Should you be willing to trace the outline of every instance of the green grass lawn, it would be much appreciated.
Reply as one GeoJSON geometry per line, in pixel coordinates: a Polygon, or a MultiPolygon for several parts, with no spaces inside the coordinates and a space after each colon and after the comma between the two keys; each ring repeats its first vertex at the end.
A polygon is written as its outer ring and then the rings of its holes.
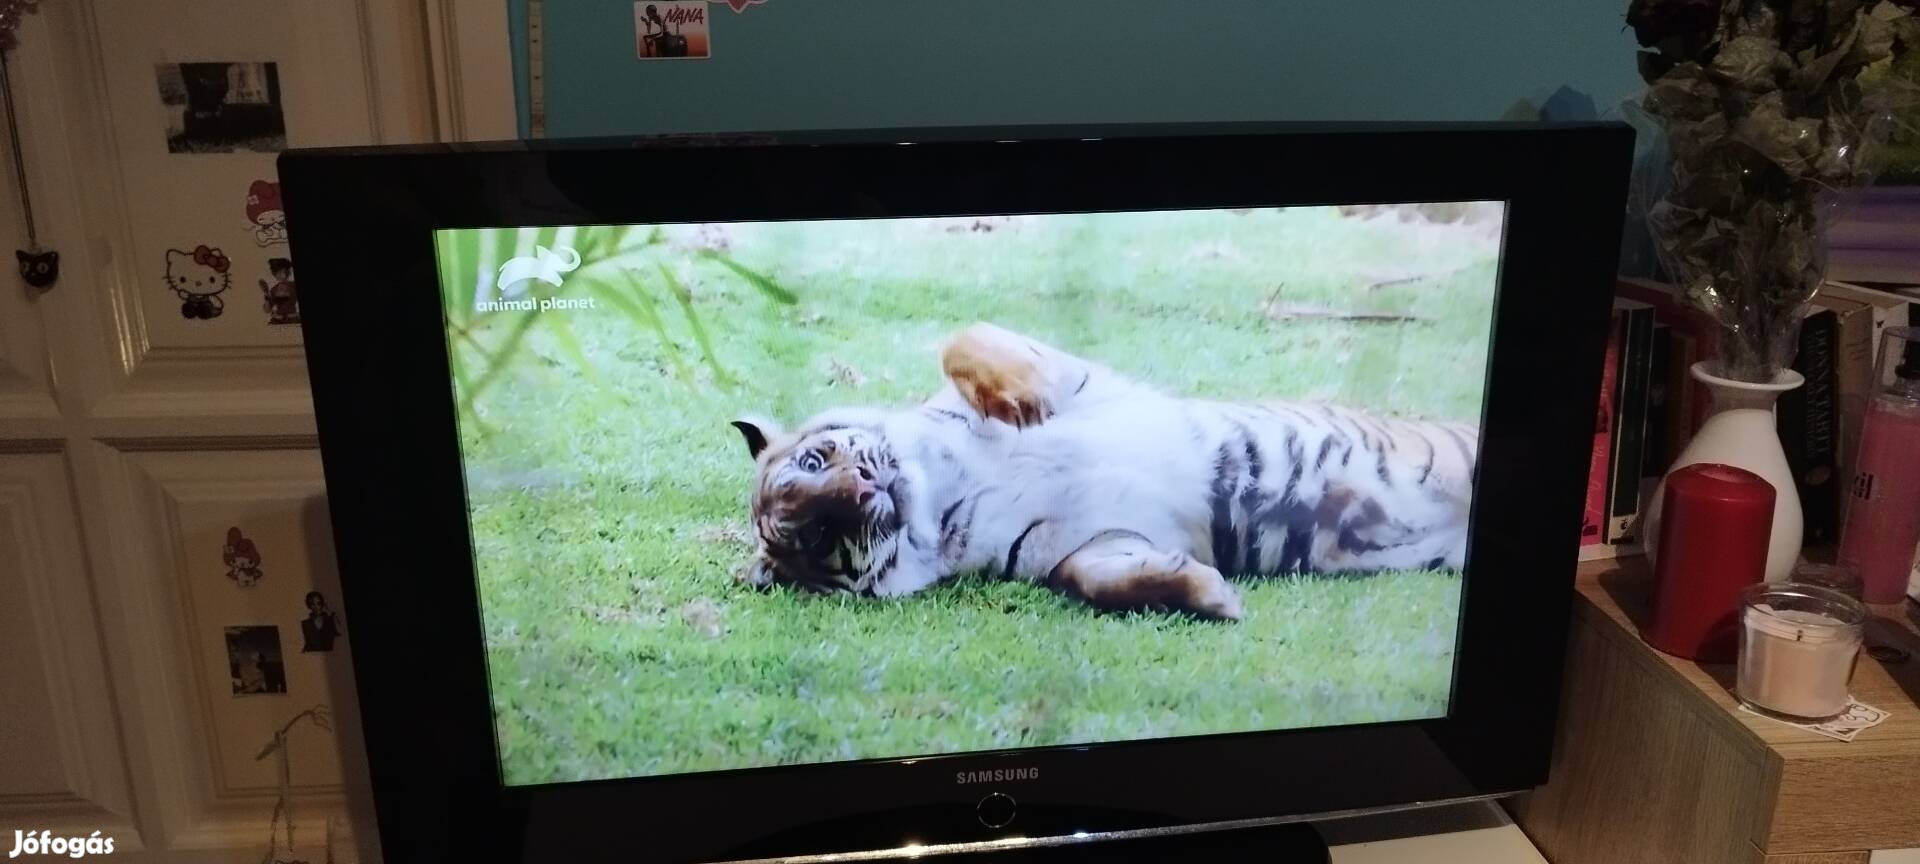
{"type": "Polygon", "coordinates": [[[1279,578],[1243,583],[1247,619],[1220,625],[1161,615],[1100,615],[1036,587],[969,580],[896,601],[826,599],[748,589],[736,580],[753,554],[745,518],[752,463],[728,420],[747,412],[794,423],[830,405],[911,405],[939,386],[937,347],[942,336],[977,319],[1021,330],[1175,392],[1211,397],[1322,399],[1407,415],[1477,421],[1495,263],[1493,243],[1462,227],[1343,217],[1317,210],[1195,213],[1156,223],[1140,216],[924,223],[740,226],[729,229],[479,231],[441,237],[479,578],[505,777],[513,784],[1438,716],[1445,711],[1460,587],[1456,573],[1404,572],[1345,579],[1279,578]],[[537,313],[470,313],[474,287],[508,255],[529,253],[535,244],[578,247],[585,262],[559,293],[598,300],[596,310],[537,313]],[[1326,316],[1356,313],[1406,319],[1362,321],[1326,316]]]}

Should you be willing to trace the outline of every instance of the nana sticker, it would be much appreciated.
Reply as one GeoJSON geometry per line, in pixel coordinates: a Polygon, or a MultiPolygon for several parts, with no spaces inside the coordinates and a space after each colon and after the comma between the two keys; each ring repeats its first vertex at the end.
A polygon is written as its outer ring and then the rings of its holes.
{"type": "Polygon", "coordinates": [[[711,42],[706,0],[640,0],[634,4],[637,56],[643,60],[666,59],[705,59],[711,56],[711,42]]]}
{"type": "Polygon", "coordinates": [[[257,245],[263,247],[287,243],[287,235],[284,209],[281,202],[280,187],[278,183],[264,180],[256,180],[250,185],[246,198],[246,216],[257,245]]]}
{"type": "Polygon", "coordinates": [[[232,695],[287,694],[287,681],[277,625],[255,625],[225,627],[225,640],[231,677],[232,695]]]}
{"type": "Polygon", "coordinates": [[[200,244],[190,251],[167,249],[165,277],[167,288],[181,300],[181,313],[184,318],[208,320],[222,315],[224,303],[220,296],[231,287],[229,258],[218,248],[200,244]]]}
{"type": "Polygon", "coordinates": [[[265,577],[260,567],[261,556],[253,540],[246,538],[238,527],[229,527],[222,553],[222,560],[227,568],[226,576],[240,586],[249,587],[255,585],[265,577]]]}
{"type": "Polygon", "coordinates": [[[276,257],[267,260],[271,279],[256,280],[263,295],[263,310],[268,314],[268,323],[272,325],[299,324],[301,320],[296,286],[294,281],[293,262],[287,258],[276,257]]]}

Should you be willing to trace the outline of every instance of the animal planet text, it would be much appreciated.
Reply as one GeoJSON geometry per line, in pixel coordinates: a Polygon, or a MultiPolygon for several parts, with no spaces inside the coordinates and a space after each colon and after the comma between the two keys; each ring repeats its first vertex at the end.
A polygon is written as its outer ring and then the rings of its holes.
{"type": "Polygon", "coordinates": [[[513,300],[476,300],[475,309],[482,312],[509,311],[589,310],[598,308],[594,298],[576,298],[544,297],[513,300]]]}

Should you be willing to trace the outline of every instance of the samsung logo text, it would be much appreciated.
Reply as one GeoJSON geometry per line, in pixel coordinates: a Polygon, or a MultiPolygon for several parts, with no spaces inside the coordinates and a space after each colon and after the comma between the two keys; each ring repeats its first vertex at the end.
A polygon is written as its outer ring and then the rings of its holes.
{"type": "Polygon", "coordinates": [[[1013,769],[999,769],[956,772],[956,783],[960,785],[1039,780],[1039,768],[1015,768],[1013,769]]]}

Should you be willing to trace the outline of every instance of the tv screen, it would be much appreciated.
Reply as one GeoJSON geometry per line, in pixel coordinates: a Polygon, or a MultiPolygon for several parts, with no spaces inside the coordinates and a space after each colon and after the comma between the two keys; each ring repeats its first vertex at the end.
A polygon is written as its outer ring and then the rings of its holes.
{"type": "Polygon", "coordinates": [[[426,860],[621,862],[926,853],[1260,823],[1506,794],[1536,786],[1547,774],[1632,135],[1621,125],[1225,125],[792,133],[297,151],[279,159],[338,565],[360,716],[384,857],[426,860]]]}
{"type": "Polygon", "coordinates": [[[1448,713],[1504,219],[1501,201],[1452,202],[875,219],[443,229],[435,240],[500,773],[507,786],[1428,719],[1448,713]]]}

